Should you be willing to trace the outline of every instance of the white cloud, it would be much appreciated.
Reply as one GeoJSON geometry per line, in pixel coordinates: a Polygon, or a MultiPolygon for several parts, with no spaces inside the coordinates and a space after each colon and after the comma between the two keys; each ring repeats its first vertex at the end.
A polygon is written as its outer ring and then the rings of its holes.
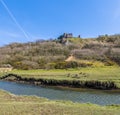
{"type": "Polygon", "coordinates": [[[114,19],[119,19],[120,17],[120,8],[119,8],[115,11],[114,15],[114,19]]]}
{"type": "Polygon", "coordinates": [[[25,31],[22,27],[18,22],[16,18],[14,16],[11,11],[3,0],[0,0],[0,1],[4,7],[11,18],[20,30],[24,35],[26,38],[27,39],[29,39],[29,37],[25,31]]]}
{"type": "Polygon", "coordinates": [[[23,37],[21,34],[17,33],[10,32],[6,31],[0,31],[0,36],[6,37],[15,38],[23,37]]]}
{"type": "Polygon", "coordinates": [[[116,6],[114,13],[114,19],[116,20],[120,19],[120,0],[118,0],[116,6]]]}

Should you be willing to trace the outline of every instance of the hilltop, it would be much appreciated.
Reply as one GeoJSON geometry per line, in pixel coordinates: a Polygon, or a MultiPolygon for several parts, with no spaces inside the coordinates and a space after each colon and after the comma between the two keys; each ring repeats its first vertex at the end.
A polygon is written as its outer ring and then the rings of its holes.
{"type": "Polygon", "coordinates": [[[68,34],[64,34],[53,40],[47,40],[43,41],[39,40],[34,42],[24,43],[13,43],[0,48],[0,64],[9,64],[13,66],[14,68],[19,69],[61,69],[70,68],[94,66],[105,66],[120,65],[120,35],[107,35],[99,36],[95,38],[81,38],[80,35],[77,37],[72,36],[74,35],[68,34]],[[64,61],[68,59],[70,55],[72,55],[74,60],[66,61],[64,61]]]}

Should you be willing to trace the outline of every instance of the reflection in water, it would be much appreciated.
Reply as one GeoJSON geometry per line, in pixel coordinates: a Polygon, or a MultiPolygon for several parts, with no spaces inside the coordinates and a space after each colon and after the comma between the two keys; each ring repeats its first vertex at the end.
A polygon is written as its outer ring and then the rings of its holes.
{"type": "Polygon", "coordinates": [[[120,104],[120,93],[105,93],[91,90],[85,91],[81,91],[77,92],[77,91],[66,90],[62,90],[54,88],[55,89],[51,88],[44,87],[29,85],[23,84],[12,82],[0,81],[0,89],[6,90],[12,93],[19,95],[36,95],[42,97],[49,98],[47,99],[63,100],[69,100],[75,102],[79,102],[84,103],[88,102],[102,105],[119,104],[120,104]]]}

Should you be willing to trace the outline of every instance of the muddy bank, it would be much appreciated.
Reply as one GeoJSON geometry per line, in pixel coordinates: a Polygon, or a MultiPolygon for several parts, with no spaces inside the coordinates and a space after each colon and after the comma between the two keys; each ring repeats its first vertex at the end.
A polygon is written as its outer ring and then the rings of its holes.
{"type": "Polygon", "coordinates": [[[91,80],[87,81],[77,80],[64,80],[52,79],[38,78],[40,79],[31,78],[27,78],[14,74],[8,74],[6,75],[5,75],[1,77],[0,78],[2,80],[14,81],[15,82],[24,83],[37,85],[52,86],[61,86],[65,87],[78,88],[84,88],[97,89],[108,90],[115,89],[119,89],[116,84],[112,81],[101,81],[91,80]]]}

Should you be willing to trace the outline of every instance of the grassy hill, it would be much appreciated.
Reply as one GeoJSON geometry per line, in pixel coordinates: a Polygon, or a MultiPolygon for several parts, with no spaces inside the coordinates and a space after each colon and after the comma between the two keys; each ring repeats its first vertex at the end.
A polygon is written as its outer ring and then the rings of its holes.
{"type": "Polygon", "coordinates": [[[104,65],[102,66],[120,65],[120,35],[111,35],[113,36],[103,35],[105,36],[100,36],[96,38],[69,38],[65,39],[64,43],[61,42],[61,39],[42,41],[39,40],[35,42],[23,43],[13,43],[0,48],[0,65],[5,64],[9,64],[13,66],[14,68],[19,69],[62,69],[69,68],[84,67],[95,66],[99,66],[104,65]],[[77,61],[66,62],[65,60],[72,54],[77,60],[77,61]]]}

